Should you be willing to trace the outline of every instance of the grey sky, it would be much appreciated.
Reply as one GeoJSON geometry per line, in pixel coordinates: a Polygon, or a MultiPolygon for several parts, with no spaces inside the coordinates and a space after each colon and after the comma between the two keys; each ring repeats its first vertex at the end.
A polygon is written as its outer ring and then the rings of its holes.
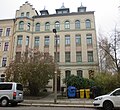
{"type": "Polygon", "coordinates": [[[14,18],[16,10],[18,10],[20,6],[26,2],[27,1],[32,5],[33,5],[33,9],[34,7],[38,12],[43,9],[44,9],[44,7],[48,10],[50,14],[51,14],[55,13],[55,9],[57,9],[61,7],[63,2],[66,8],[70,8],[70,12],[76,12],[78,7],[81,5],[81,1],[84,7],[85,6],[87,7],[87,11],[95,11],[96,25],[97,31],[99,30],[107,32],[112,30],[113,29],[114,29],[115,24],[119,23],[117,22],[120,22],[119,20],[120,16],[120,9],[118,7],[120,4],[120,0],[5,0],[1,0],[0,5],[0,19],[5,19],[14,18]]]}

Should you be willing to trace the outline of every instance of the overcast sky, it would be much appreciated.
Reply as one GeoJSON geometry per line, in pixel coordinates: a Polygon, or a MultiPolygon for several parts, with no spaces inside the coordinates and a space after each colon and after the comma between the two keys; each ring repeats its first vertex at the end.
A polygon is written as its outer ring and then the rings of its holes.
{"type": "Polygon", "coordinates": [[[15,17],[15,13],[19,8],[23,4],[27,1],[32,5],[33,5],[33,9],[34,7],[38,12],[43,9],[44,9],[44,6],[49,12],[49,14],[54,14],[56,9],[60,8],[62,6],[62,2],[66,8],[70,8],[70,12],[76,12],[78,7],[81,6],[81,1],[84,7],[85,6],[87,7],[87,11],[95,11],[96,26],[97,30],[97,31],[106,32],[112,31],[113,28],[114,30],[115,24],[120,25],[120,13],[120,9],[118,8],[120,5],[120,0],[1,0],[0,5],[0,19],[6,19],[13,18],[15,17]]]}

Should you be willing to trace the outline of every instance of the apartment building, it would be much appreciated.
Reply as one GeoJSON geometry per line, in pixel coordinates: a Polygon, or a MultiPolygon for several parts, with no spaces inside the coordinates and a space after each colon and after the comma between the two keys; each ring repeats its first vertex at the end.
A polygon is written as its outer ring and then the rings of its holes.
{"type": "MultiPolygon", "coordinates": [[[[17,56],[22,55],[23,51],[24,53],[27,47],[28,50],[31,49],[33,50],[36,49],[42,52],[49,53],[53,56],[53,59],[55,57],[56,53],[55,38],[55,34],[53,33],[53,29],[57,30],[57,56],[59,68],[61,72],[61,73],[58,77],[58,89],[65,86],[63,83],[63,79],[68,76],[72,74],[82,76],[80,77],[90,78],[94,76],[98,71],[98,61],[97,42],[96,33],[95,22],[94,11],[86,11],[86,7],[82,6],[76,8],[77,12],[70,12],[70,8],[65,8],[64,4],[63,3],[62,7],[55,10],[57,12],[54,14],[49,14],[48,10],[44,9],[39,12],[36,11],[30,3],[26,2],[16,11],[16,15],[14,19],[0,20],[0,61],[1,59],[0,66],[0,74],[4,76],[3,72],[5,68],[5,66],[8,66],[10,62],[11,61],[17,56]]],[[[52,88],[54,86],[52,79],[48,85],[49,88],[52,88]]]]}

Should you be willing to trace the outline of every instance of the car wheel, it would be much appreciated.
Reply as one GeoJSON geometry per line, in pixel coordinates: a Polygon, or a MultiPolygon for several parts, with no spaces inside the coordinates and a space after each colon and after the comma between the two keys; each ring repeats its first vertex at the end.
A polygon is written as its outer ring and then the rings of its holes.
{"type": "Polygon", "coordinates": [[[104,110],[113,110],[113,106],[112,102],[108,101],[105,101],[103,104],[103,106],[104,110]]]}
{"type": "Polygon", "coordinates": [[[9,100],[6,98],[2,98],[1,101],[1,103],[0,103],[2,107],[8,106],[9,100]]]}

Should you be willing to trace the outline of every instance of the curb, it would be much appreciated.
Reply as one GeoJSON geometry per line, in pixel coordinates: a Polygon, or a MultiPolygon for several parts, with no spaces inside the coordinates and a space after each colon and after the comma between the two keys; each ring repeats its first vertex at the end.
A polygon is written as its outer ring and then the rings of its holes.
{"type": "Polygon", "coordinates": [[[51,104],[45,103],[47,104],[42,104],[38,103],[40,104],[36,103],[28,103],[30,104],[26,103],[21,103],[18,105],[25,106],[34,106],[47,107],[72,107],[76,108],[74,107],[79,108],[79,107],[82,108],[94,108],[94,105],[82,105],[76,104],[78,105],[74,104],[55,104],[49,103],[51,104]]]}

